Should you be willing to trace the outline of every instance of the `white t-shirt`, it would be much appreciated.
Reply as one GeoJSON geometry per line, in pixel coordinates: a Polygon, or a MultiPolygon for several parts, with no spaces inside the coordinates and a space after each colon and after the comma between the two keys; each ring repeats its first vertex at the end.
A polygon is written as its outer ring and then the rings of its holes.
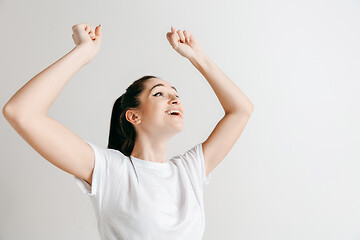
{"type": "Polygon", "coordinates": [[[202,143],[197,144],[183,154],[171,158],[165,163],[152,162],[132,157],[132,164],[129,157],[117,150],[104,148],[84,140],[91,146],[95,154],[95,163],[91,186],[84,180],[74,176],[77,184],[83,192],[89,196],[93,204],[97,220],[97,225],[101,239],[108,240],[201,240],[205,229],[205,218],[203,198],[203,187],[210,182],[210,174],[206,179],[202,143]]]}

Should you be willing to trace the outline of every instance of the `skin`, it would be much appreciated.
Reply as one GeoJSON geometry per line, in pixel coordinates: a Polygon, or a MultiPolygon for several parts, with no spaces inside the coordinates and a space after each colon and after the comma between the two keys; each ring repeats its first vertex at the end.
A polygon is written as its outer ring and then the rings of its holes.
{"type": "Polygon", "coordinates": [[[161,163],[167,162],[166,157],[168,145],[171,138],[175,135],[183,130],[184,126],[184,119],[179,117],[166,115],[165,111],[170,109],[177,108],[183,113],[184,111],[179,97],[176,91],[172,88],[170,83],[162,79],[156,78],[151,78],[145,83],[146,89],[140,94],[141,104],[139,109],[129,110],[126,113],[127,120],[132,123],[136,131],[136,138],[133,151],[132,151],[131,156],[144,160],[161,163]],[[150,93],[149,92],[152,87],[159,83],[166,85],[164,86],[159,86],[152,89],[150,93]]]}
{"type": "MultiPolygon", "coordinates": [[[[89,145],[69,129],[48,115],[48,111],[51,106],[66,84],[78,70],[90,62],[96,55],[100,48],[102,39],[102,29],[100,25],[95,28],[87,23],[73,25],[73,39],[76,46],[68,53],[32,78],[12,96],[3,108],[3,114],[12,127],[17,131],[30,146],[51,163],[68,173],[83,179],[91,185],[95,159],[94,152],[89,145]]],[[[167,32],[166,36],[173,49],[182,56],[189,60],[194,67],[201,73],[208,82],[224,110],[224,115],[207,138],[202,144],[205,166],[206,176],[222,161],[237,141],[244,129],[254,109],[254,105],[250,100],[237,86],[212,60],[201,48],[195,36],[186,30],[175,31],[175,27],[171,27],[171,32],[167,32]]],[[[156,162],[165,162],[166,151],[168,142],[171,137],[183,129],[183,120],[179,119],[166,118],[164,111],[172,106],[181,106],[178,99],[174,97],[175,93],[168,82],[161,79],[150,79],[147,89],[159,82],[164,83],[165,87],[157,88],[153,91],[163,90],[163,95],[156,96],[147,95],[145,91],[141,96],[141,108],[130,110],[127,114],[128,121],[132,122],[139,136],[135,145],[133,156],[144,160],[156,162]]]]}

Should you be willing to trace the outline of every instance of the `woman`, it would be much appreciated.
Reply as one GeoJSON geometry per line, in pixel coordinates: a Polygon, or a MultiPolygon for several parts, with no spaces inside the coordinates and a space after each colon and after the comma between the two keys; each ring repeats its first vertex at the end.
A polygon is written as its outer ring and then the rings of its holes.
{"type": "Polygon", "coordinates": [[[210,172],[218,165],[231,149],[241,134],[254,108],[253,104],[235,84],[227,77],[201,49],[195,37],[189,32],[172,29],[165,35],[173,49],[191,62],[207,80],[218,98],[225,113],[205,142],[199,143],[184,153],[166,160],[166,153],[169,140],[183,129],[184,111],[176,89],[163,79],[153,76],[145,76],[135,81],[127,88],[125,93],[115,101],[112,112],[108,148],[104,148],[83,140],[63,125],[47,115],[49,108],[71,77],[82,67],[91,61],[100,49],[102,34],[100,25],[95,28],[86,23],[73,25],[73,39],[76,46],[67,54],[34,77],[15,93],[4,107],[3,114],[12,126],[40,155],[59,168],[73,175],[79,187],[91,198],[98,220],[98,228],[102,239],[201,239],[205,228],[203,199],[203,187],[207,183],[210,172]]]}

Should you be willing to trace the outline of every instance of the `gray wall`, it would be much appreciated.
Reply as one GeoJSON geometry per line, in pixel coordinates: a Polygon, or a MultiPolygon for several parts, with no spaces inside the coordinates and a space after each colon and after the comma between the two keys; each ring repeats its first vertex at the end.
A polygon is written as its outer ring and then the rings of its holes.
{"type": "MultiPolygon", "coordinates": [[[[360,54],[360,10],[359,1],[321,1],[317,0],[293,1],[118,1],[0,1],[1,40],[0,49],[1,78],[0,97],[1,106],[30,79],[73,49],[72,25],[85,22],[95,26],[102,23],[103,37],[101,49],[96,57],[70,80],[50,109],[49,115],[83,138],[106,148],[112,104],[134,80],[146,74],[157,75],[173,84],[179,91],[187,116],[184,130],[170,141],[169,156],[181,153],[197,143],[206,139],[223,115],[221,105],[204,77],[184,58],[172,49],[166,38],[171,25],[194,34],[207,54],[237,85],[254,103],[255,109],[244,131],[228,155],[212,173],[211,182],[205,189],[206,225],[204,240],[226,239],[267,240],[326,240],[360,239],[360,150],[359,72],[360,54]]],[[[99,239],[90,199],[79,190],[72,176],[50,164],[28,145],[1,115],[0,220],[0,239],[99,239]]]]}

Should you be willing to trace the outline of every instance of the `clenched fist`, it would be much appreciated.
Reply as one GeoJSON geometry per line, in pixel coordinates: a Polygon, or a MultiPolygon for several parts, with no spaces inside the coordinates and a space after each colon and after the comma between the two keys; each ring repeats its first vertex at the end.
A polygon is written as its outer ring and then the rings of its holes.
{"type": "Polygon", "coordinates": [[[171,27],[171,32],[167,32],[166,36],[171,46],[181,55],[189,59],[196,57],[198,53],[202,52],[202,50],[196,39],[193,34],[192,34],[186,30],[183,31],[179,30],[176,32],[174,27],[171,27]]]}
{"type": "Polygon", "coordinates": [[[88,51],[87,52],[89,55],[89,61],[97,54],[100,48],[101,44],[102,34],[101,29],[101,25],[97,26],[95,30],[93,26],[92,26],[87,23],[80,23],[82,24],[77,24],[72,27],[73,32],[72,36],[73,40],[76,45],[76,47],[83,46],[87,47],[88,51]]]}

